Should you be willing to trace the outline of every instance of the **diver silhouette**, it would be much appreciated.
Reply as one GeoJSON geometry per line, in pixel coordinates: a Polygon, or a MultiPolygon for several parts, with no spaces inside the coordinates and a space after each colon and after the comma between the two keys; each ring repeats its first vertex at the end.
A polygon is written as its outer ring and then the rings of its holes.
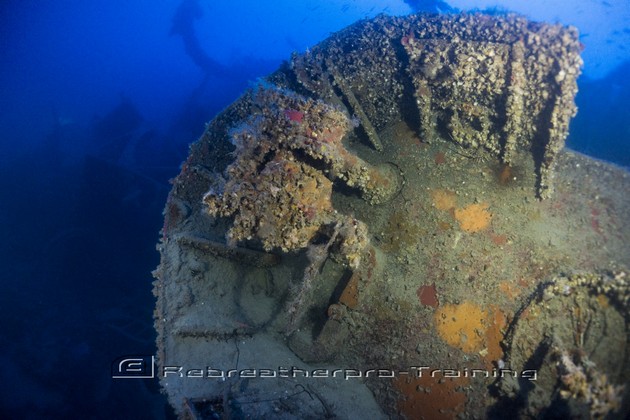
{"type": "Polygon", "coordinates": [[[183,0],[178,7],[173,18],[170,36],[177,35],[182,37],[186,53],[203,72],[207,76],[224,77],[229,75],[228,68],[206,54],[201,47],[194,26],[194,21],[200,19],[203,15],[203,11],[197,0],[183,0]]]}

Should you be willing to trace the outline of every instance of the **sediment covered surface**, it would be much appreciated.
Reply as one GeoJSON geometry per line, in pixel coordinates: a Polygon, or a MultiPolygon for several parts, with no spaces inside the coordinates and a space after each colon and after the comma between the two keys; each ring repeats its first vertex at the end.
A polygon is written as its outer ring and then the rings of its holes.
{"type": "Polygon", "coordinates": [[[285,98],[262,102],[250,91],[209,124],[176,178],[167,204],[155,284],[159,366],[173,370],[161,383],[176,411],[204,418],[204,414],[318,418],[329,414],[351,419],[359,413],[406,418],[443,418],[511,412],[515,415],[585,415],[629,411],[622,387],[630,378],[628,342],[628,277],[623,270],[630,265],[630,175],[627,171],[562,148],[571,114],[579,61],[576,33],[571,29],[527,22],[523,18],[458,15],[449,17],[380,18],[349,27],[271,75],[265,90],[285,98]],[[257,135],[270,148],[246,160],[241,144],[254,140],[257,135]],[[300,235],[295,242],[271,212],[278,207],[292,216],[288,226],[300,235]],[[311,121],[324,121],[328,112],[343,130],[335,133],[311,121]],[[300,191],[286,196],[279,190],[285,182],[300,191]],[[482,90],[452,84],[453,80],[481,84],[482,90]],[[283,122],[288,138],[277,139],[278,122],[283,122]],[[498,368],[510,369],[509,378],[496,378],[498,368]],[[320,156],[334,149],[338,164],[320,156]],[[238,212],[248,213],[247,225],[233,217],[238,212]],[[260,220],[273,220],[272,226],[261,230],[260,220]],[[248,202],[220,195],[227,190],[248,202]],[[388,192],[371,201],[375,190],[388,192]],[[188,370],[204,379],[185,377],[188,370]],[[541,67],[532,63],[544,55],[541,67]],[[223,213],[215,208],[230,204],[223,213]]]}

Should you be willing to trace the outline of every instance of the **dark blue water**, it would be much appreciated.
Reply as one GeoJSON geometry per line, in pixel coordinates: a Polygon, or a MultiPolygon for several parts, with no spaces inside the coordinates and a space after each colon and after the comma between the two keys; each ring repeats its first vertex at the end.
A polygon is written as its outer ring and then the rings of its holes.
{"type": "MultiPolygon", "coordinates": [[[[155,353],[150,271],[158,265],[157,243],[169,178],[176,176],[190,144],[202,133],[205,123],[243,92],[252,81],[271,72],[294,51],[302,52],[329,34],[362,17],[372,17],[381,12],[399,14],[420,8],[445,12],[452,9],[448,2],[354,1],[257,2],[112,0],[0,1],[0,259],[2,266],[0,278],[0,418],[109,418],[116,417],[157,418],[169,416],[169,409],[154,380],[111,380],[110,363],[125,354],[151,354],[155,353]]],[[[630,60],[622,46],[630,30],[621,26],[610,39],[611,63],[587,62],[584,70],[594,69],[580,79],[579,115],[574,119],[568,145],[585,153],[630,167],[630,60]]],[[[591,48],[585,35],[586,52],[591,48]]]]}

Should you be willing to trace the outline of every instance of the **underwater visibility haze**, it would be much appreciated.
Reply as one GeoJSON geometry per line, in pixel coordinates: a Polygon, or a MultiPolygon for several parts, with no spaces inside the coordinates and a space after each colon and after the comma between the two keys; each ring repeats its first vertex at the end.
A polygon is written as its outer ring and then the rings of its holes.
{"type": "Polygon", "coordinates": [[[380,418],[531,417],[622,418],[630,413],[630,275],[630,49],[630,5],[626,0],[534,1],[435,0],[235,1],[76,1],[43,2],[6,0],[0,4],[0,223],[3,266],[0,327],[0,418],[380,418]]]}

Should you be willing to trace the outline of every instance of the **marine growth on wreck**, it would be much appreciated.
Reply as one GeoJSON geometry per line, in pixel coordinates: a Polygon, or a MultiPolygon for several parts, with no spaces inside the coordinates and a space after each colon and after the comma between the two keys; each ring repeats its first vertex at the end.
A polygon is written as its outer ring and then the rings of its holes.
{"type": "Polygon", "coordinates": [[[564,415],[602,416],[629,410],[628,395],[622,384],[630,378],[628,335],[628,287],[630,198],[620,193],[630,186],[628,173],[564,149],[581,65],[577,29],[530,21],[517,15],[491,16],[482,14],[418,15],[363,20],[333,35],[305,53],[295,55],[210,122],[174,181],[167,203],[155,287],[159,367],[177,363],[208,364],[217,369],[293,368],[308,374],[265,379],[255,376],[193,382],[182,376],[162,378],[161,384],[181,417],[206,418],[201,414],[286,418],[336,416],[345,419],[367,411],[376,418],[433,418],[513,416],[564,415]],[[350,369],[359,380],[313,381],[315,370],[350,369]],[[598,341],[615,350],[620,368],[613,369],[598,341]]]}

